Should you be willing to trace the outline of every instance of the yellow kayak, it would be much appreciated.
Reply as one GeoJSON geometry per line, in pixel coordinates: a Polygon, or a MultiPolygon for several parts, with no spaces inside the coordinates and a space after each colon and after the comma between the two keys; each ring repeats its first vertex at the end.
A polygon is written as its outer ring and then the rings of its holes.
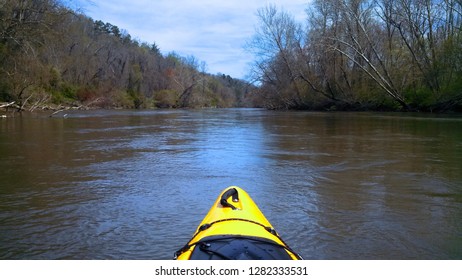
{"type": "Polygon", "coordinates": [[[282,240],[251,198],[243,189],[234,186],[226,189],[222,192],[197,229],[190,241],[182,248],[175,253],[175,259],[182,260],[212,260],[217,259],[250,260],[262,259],[269,260],[296,260],[302,258],[296,253],[282,240]]]}

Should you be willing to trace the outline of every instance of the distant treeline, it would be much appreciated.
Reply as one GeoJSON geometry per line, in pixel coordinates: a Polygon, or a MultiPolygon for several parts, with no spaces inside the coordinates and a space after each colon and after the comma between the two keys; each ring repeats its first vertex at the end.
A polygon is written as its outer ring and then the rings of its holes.
{"type": "Polygon", "coordinates": [[[110,108],[139,108],[220,107],[253,106],[249,93],[256,88],[248,83],[223,74],[213,75],[206,73],[206,65],[193,56],[182,57],[172,52],[167,55],[162,55],[157,45],[134,40],[127,32],[114,25],[90,18],[65,6],[64,1],[54,0],[0,0],[0,102],[12,104],[18,108],[32,110],[36,108],[60,108],[56,105],[72,107],[92,106],[110,108]]]}
{"type": "Polygon", "coordinates": [[[452,0],[427,1],[419,0],[313,0],[307,6],[307,18],[305,23],[296,22],[293,17],[282,9],[271,6],[261,9],[257,13],[260,23],[255,35],[248,43],[248,49],[256,55],[253,71],[254,78],[261,86],[259,90],[259,104],[268,108],[329,109],[403,110],[410,111],[462,111],[462,1],[452,0]]]}

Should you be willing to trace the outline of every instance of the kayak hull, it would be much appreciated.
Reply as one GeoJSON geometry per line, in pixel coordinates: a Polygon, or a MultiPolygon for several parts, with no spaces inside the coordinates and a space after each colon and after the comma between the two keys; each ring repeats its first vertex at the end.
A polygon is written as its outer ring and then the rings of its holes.
{"type": "Polygon", "coordinates": [[[272,226],[249,195],[243,189],[233,186],[224,190],[217,199],[210,210],[196,230],[196,232],[188,243],[175,254],[176,259],[180,260],[199,259],[301,259],[301,257],[291,250],[275,231],[272,226]]]}

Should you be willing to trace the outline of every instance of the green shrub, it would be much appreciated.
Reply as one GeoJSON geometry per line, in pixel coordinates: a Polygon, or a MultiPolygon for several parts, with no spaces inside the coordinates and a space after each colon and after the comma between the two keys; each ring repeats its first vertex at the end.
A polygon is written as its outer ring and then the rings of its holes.
{"type": "Polygon", "coordinates": [[[170,89],[163,89],[165,90],[161,90],[154,93],[154,102],[156,107],[161,108],[171,108],[176,107],[177,103],[177,95],[175,91],[170,89]]]}

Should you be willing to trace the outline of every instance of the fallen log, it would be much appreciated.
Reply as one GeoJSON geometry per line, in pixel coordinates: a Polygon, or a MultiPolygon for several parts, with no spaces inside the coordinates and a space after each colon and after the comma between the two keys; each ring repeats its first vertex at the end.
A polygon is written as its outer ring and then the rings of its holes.
{"type": "Polygon", "coordinates": [[[62,107],[56,110],[51,114],[50,113],[49,117],[52,117],[57,114],[64,111],[71,110],[81,110],[83,108],[87,108],[86,106],[82,105],[78,106],[72,106],[62,107]]]}
{"type": "Polygon", "coordinates": [[[8,103],[0,104],[0,108],[2,108],[15,107],[15,109],[17,105],[15,106],[14,107],[15,101],[8,103]]]}

